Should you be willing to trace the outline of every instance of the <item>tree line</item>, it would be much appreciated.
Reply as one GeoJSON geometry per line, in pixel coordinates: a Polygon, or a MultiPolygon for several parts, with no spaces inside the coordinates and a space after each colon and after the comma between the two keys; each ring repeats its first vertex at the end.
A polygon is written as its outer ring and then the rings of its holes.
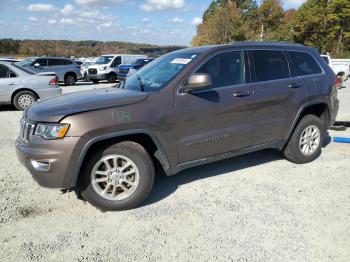
{"type": "Polygon", "coordinates": [[[77,41],[55,40],[24,40],[4,39],[0,39],[0,56],[14,56],[18,57],[35,56],[41,56],[45,55],[49,56],[78,57],[94,57],[99,56],[102,54],[124,53],[135,54],[143,54],[154,57],[173,51],[184,48],[180,46],[160,46],[154,45],[112,41],[108,42],[94,41],[77,41]]]}
{"type": "Polygon", "coordinates": [[[213,44],[226,44],[235,41],[243,41],[247,40],[256,41],[262,40],[267,41],[283,41],[299,43],[310,46],[316,46],[322,54],[328,52],[337,57],[341,57],[350,56],[350,0],[308,0],[297,9],[292,9],[284,10],[280,0],[262,0],[259,5],[256,0],[214,0],[203,14],[203,22],[198,26],[197,35],[193,38],[192,43],[195,46],[213,44]]]}

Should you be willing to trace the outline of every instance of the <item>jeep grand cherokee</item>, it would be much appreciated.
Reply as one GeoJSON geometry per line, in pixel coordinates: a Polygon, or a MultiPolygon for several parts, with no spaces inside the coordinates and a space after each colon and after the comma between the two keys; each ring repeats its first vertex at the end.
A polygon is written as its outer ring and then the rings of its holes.
{"type": "Polygon", "coordinates": [[[173,175],[186,168],[254,151],[271,148],[281,151],[286,159],[299,164],[311,162],[319,156],[326,131],[334,122],[338,109],[337,90],[334,86],[335,74],[314,48],[283,43],[244,42],[227,45],[197,47],[169,53],[148,64],[117,87],[69,94],[37,103],[25,111],[21,124],[20,135],[16,143],[18,158],[28,169],[39,184],[45,187],[65,189],[74,189],[93,205],[104,210],[120,210],[134,208],[144,201],[153,187],[156,163],[160,163],[167,175],[173,175]]]}

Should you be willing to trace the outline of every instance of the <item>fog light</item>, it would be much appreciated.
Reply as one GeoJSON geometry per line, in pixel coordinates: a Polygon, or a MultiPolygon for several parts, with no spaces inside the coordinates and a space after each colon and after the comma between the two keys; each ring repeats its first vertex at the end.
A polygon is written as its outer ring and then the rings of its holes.
{"type": "Polygon", "coordinates": [[[30,160],[31,163],[34,169],[38,171],[48,171],[50,168],[50,163],[48,162],[38,161],[34,160],[30,160]]]}

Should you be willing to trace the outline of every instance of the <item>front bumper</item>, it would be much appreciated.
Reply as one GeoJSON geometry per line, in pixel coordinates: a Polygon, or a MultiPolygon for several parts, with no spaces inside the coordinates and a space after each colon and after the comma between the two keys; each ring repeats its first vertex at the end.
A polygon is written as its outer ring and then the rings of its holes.
{"type": "Polygon", "coordinates": [[[32,176],[37,182],[41,186],[49,188],[55,188],[66,189],[71,187],[71,183],[73,172],[71,165],[73,160],[75,160],[75,149],[79,139],[78,137],[68,137],[58,140],[46,140],[40,137],[32,136],[30,143],[25,143],[22,139],[18,138],[16,142],[16,152],[18,160],[28,169],[32,176]],[[40,171],[33,165],[33,161],[36,161],[40,163],[49,163],[49,168],[45,171],[40,171]]]}
{"type": "Polygon", "coordinates": [[[108,73],[103,73],[91,74],[87,73],[87,78],[91,80],[107,80],[108,73]]]}

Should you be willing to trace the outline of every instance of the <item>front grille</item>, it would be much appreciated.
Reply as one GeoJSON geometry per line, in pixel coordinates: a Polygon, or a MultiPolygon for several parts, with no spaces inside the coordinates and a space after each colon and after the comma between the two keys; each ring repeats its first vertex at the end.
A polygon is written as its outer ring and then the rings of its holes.
{"type": "Polygon", "coordinates": [[[97,69],[88,69],[89,74],[97,74],[97,69]]]}
{"type": "Polygon", "coordinates": [[[22,118],[21,123],[20,137],[24,142],[28,143],[30,140],[30,139],[34,132],[35,124],[28,122],[23,119],[22,118]]]}

